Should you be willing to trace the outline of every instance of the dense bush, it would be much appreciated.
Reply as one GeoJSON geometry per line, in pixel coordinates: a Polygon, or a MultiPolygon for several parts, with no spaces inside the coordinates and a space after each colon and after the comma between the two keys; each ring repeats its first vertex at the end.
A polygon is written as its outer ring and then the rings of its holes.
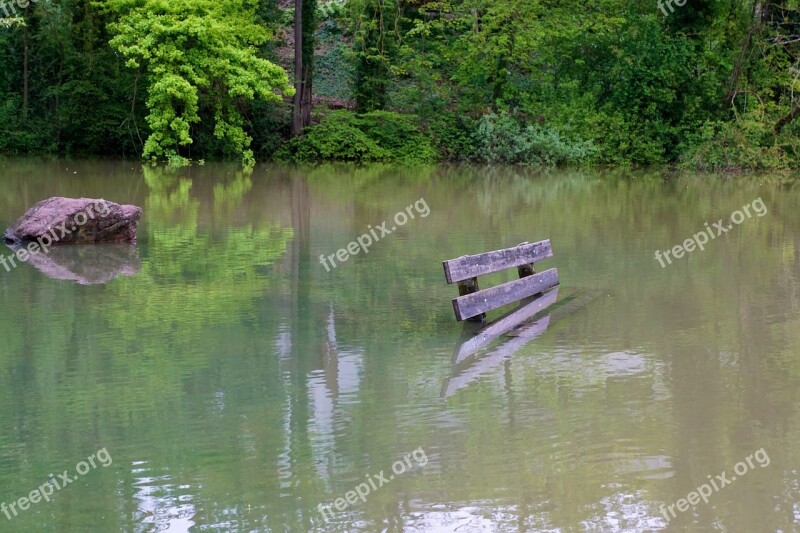
{"type": "Polygon", "coordinates": [[[577,164],[590,162],[597,156],[597,151],[591,142],[576,138],[572,139],[564,136],[559,130],[537,125],[524,125],[506,112],[499,115],[491,113],[481,118],[474,136],[476,151],[475,155],[478,160],[489,163],[524,164],[542,166],[555,166],[565,164],[577,164]]]}
{"type": "Polygon", "coordinates": [[[743,117],[740,121],[732,123],[719,121],[706,123],[697,136],[689,141],[687,151],[681,162],[681,167],[703,170],[738,170],[742,169],[763,170],[773,170],[789,168],[798,161],[798,142],[795,135],[785,135],[776,136],[770,125],[756,117],[743,117]]]}
{"type": "Polygon", "coordinates": [[[32,153],[50,153],[54,147],[45,144],[49,131],[33,128],[30,122],[23,119],[21,100],[18,96],[11,94],[0,105],[0,153],[6,154],[17,155],[32,153]]]}
{"type": "Polygon", "coordinates": [[[428,123],[428,130],[439,153],[440,159],[446,161],[468,161],[474,159],[475,147],[473,139],[474,121],[467,117],[447,113],[435,115],[428,123]]]}
{"type": "Polygon", "coordinates": [[[284,144],[275,156],[280,160],[298,162],[341,161],[366,162],[389,162],[409,164],[428,163],[435,161],[438,157],[430,139],[422,133],[416,123],[415,117],[386,111],[376,111],[363,114],[357,114],[344,110],[338,110],[324,117],[320,123],[307,129],[303,137],[293,139],[284,144]]]}

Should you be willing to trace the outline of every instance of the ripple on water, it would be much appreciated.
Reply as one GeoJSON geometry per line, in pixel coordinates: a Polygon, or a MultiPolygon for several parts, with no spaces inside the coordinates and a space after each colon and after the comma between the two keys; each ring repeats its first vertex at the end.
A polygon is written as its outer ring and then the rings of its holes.
{"type": "Polygon", "coordinates": [[[148,461],[133,461],[130,468],[135,491],[132,497],[139,502],[135,514],[135,522],[140,526],[157,526],[159,531],[178,532],[187,531],[195,525],[194,518],[197,512],[194,502],[195,498],[194,492],[200,488],[184,484],[176,484],[173,477],[166,468],[156,469],[152,468],[148,461]]]}

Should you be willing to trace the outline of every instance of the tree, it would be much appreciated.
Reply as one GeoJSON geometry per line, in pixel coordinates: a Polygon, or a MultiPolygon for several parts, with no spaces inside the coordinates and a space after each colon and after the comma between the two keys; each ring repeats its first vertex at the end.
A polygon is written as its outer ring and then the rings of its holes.
{"type": "Polygon", "coordinates": [[[292,133],[295,137],[301,135],[304,128],[310,125],[312,104],[314,65],[314,57],[316,22],[316,0],[295,0],[295,89],[292,133]]]}
{"type": "Polygon", "coordinates": [[[18,26],[22,28],[23,42],[23,118],[27,118],[29,97],[29,69],[30,47],[30,37],[29,26],[25,19],[29,15],[30,4],[26,2],[22,16],[18,15],[16,11],[16,7],[12,4],[10,8],[14,16],[10,16],[9,7],[3,4],[0,8],[8,16],[4,18],[0,18],[0,28],[9,28],[13,26],[18,26]]]}
{"type": "Polygon", "coordinates": [[[354,0],[355,72],[354,88],[355,92],[356,110],[361,113],[385,109],[387,97],[387,88],[390,83],[392,72],[392,65],[396,63],[400,40],[399,22],[401,13],[399,5],[396,0],[354,0]]]}
{"type": "Polygon", "coordinates": [[[108,26],[114,34],[111,45],[128,59],[127,66],[136,69],[143,68],[147,78],[147,121],[152,131],[145,143],[143,156],[152,160],[185,159],[186,147],[192,143],[191,128],[203,118],[214,122],[214,136],[227,144],[247,162],[252,161],[251,138],[244,130],[244,107],[256,98],[280,102],[282,93],[290,96],[295,93],[284,69],[258,56],[256,47],[265,43],[270,33],[256,22],[257,1],[250,0],[106,0],[104,5],[120,18],[108,26]]]}

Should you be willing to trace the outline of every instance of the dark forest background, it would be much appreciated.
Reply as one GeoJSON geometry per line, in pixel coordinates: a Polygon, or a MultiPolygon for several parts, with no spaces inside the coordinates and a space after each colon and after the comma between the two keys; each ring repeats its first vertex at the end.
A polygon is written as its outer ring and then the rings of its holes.
{"type": "Polygon", "coordinates": [[[43,0],[0,6],[0,153],[10,155],[100,156],[179,161],[217,159],[320,161],[338,160],[399,162],[472,161],[537,165],[588,164],[672,164],[701,169],[779,169],[795,167],[799,156],[796,88],[800,74],[800,9],[796,2],[711,1],[597,0],[360,0],[261,2],[242,0],[43,0]]]}

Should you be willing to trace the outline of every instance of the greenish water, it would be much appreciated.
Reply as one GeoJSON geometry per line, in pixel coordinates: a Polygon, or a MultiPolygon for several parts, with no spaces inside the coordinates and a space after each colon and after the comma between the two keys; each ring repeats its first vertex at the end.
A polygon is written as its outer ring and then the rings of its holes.
{"type": "MultiPolygon", "coordinates": [[[[800,201],[797,188],[764,178],[728,179],[694,176],[664,180],[660,173],[534,172],[511,169],[446,168],[419,170],[320,168],[309,171],[257,167],[251,176],[221,164],[167,172],[125,162],[0,162],[0,223],[5,227],[34,203],[49,196],[100,197],[145,208],[135,253],[68,251],[65,261],[100,284],[51,279],[28,263],[0,275],[0,413],[0,502],[17,502],[45,482],[95,455],[96,468],[81,466],[86,474],[10,519],[0,513],[0,531],[637,531],[650,530],[791,531],[800,529],[800,201]],[[541,315],[535,339],[503,338],[476,355],[473,364],[453,364],[464,338],[449,301],[458,291],[444,282],[441,260],[550,237],[556,255],[540,267],[558,267],[562,284],[552,312],[541,315]],[[768,213],[754,216],[663,269],[653,257],[761,197],[768,213]],[[422,198],[429,210],[327,273],[318,257],[332,254],[422,198]],[[731,482],[682,513],[675,503],[724,471],[731,482]],[[335,501],[371,481],[366,501],[335,501]]],[[[487,278],[483,286],[514,278],[511,272],[487,278]]]]}

